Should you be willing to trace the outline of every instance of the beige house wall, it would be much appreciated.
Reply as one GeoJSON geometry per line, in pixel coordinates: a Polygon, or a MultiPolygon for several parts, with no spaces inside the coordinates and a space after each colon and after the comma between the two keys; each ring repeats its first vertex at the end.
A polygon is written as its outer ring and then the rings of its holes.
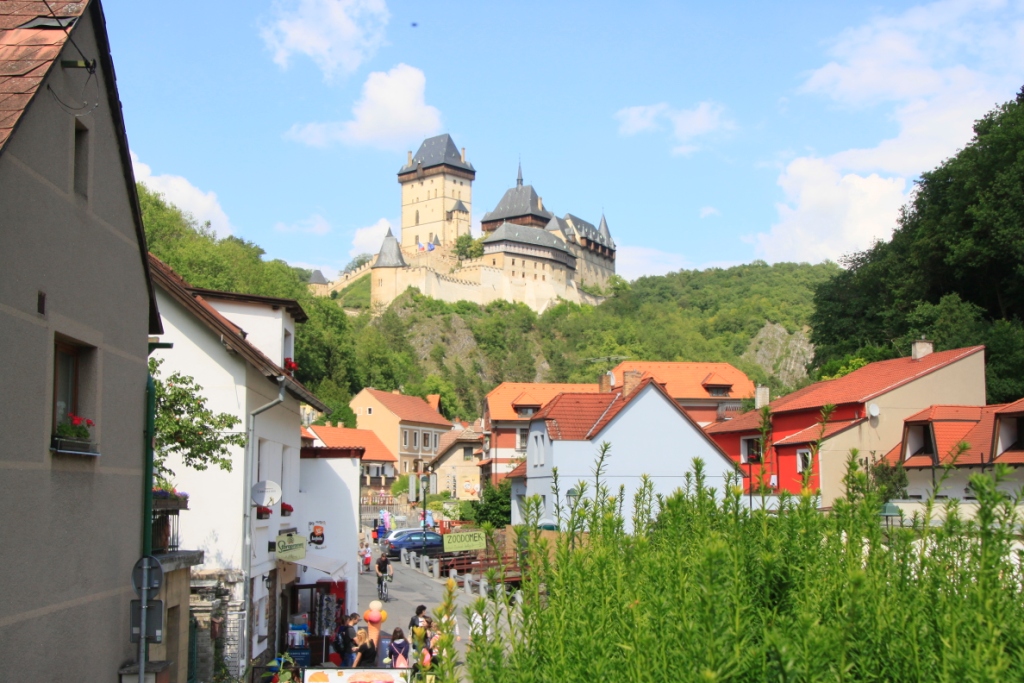
{"type": "Polygon", "coordinates": [[[165,572],[163,586],[155,599],[164,600],[164,639],[161,644],[150,644],[149,657],[152,661],[166,660],[171,662],[169,683],[187,683],[188,667],[187,657],[181,657],[179,653],[187,655],[188,649],[190,602],[190,582],[191,572],[189,566],[171,571],[165,572]]]}
{"type": "Polygon", "coordinates": [[[455,442],[434,467],[438,489],[452,491],[453,499],[462,500],[479,500],[481,484],[480,477],[479,457],[474,456],[469,460],[464,460],[464,449],[469,448],[471,453],[480,447],[480,442],[455,442]]]}
{"type": "MultiPolygon", "coordinates": [[[[357,428],[373,431],[387,449],[397,458],[399,454],[399,418],[386,408],[370,393],[364,389],[351,399],[350,407],[356,415],[357,421],[357,428]]],[[[400,462],[397,467],[399,475],[402,471],[400,462]]],[[[379,269],[383,270],[397,270],[395,269],[379,269]]]]}
{"type": "Polygon", "coordinates": [[[842,482],[846,472],[846,462],[851,448],[858,448],[861,457],[869,456],[882,457],[902,439],[904,420],[915,413],[935,404],[985,405],[986,398],[984,366],[984,352],[978,352],[869,401],[879,406],[880,415],[835,436],[824,443],[819,454],[819,470],[823,506],[831,506],[835,499],[844,493],[842,482]]]}

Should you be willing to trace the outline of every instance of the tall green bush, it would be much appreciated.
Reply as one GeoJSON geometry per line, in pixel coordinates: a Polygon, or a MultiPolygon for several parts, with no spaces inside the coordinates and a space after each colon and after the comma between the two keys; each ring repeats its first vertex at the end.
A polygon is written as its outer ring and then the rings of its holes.
{"type": "Polygon", "coordinates": [[[500,626],[475,629],[466,662],[471,680],[492,682],[693,681],[1024,681],[1024,605],[1019,551],[1014,549],[1020,521],[1013,498],[996,487],[1007,471],[999,468],[970,478],[979,507],[976,521],[966,521],[954,502],[947,503],[941,524],[930,500],[922,517],[906,521],[906,527],[888,529],[880,517],[881,499],[851,453],[846,481],[849,494],[837,501],[829,515],[818,511],[813,492],[781,497],[777,511],[748,510],[737,480],[728,482],[725,492],[707,486],[702,462],[696,461],[683,490],[662,499],[647,480],[632,502],[633,533],[627,535],[621,495],[603,482],[600,459],[595,483],[573,484],[584,492],[569,508],[557,511],[562,532],[551,549],[538,530],[540,499],[527,501],[526,525],[518,529],[524,572],[521,604],[481,600],[471,609],[470,622],[500,626]]]}

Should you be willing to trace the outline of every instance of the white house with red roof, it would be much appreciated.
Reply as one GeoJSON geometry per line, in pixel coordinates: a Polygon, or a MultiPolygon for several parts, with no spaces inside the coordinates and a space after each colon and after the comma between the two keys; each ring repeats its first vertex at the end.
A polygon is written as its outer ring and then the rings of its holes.
{"type": "Polygon", "coordinates": [[[310,445],[315,447],[338,448],[362,448],[361,467],[358,483],[362,492],[361,497],[371,491],[388,491],[396,476],[397,458],[386,447],[372,430],[328,426],[312,425],[308,429],[312,440],[310,445]]]}
{"type": "Polygon", "coordinates": [[[810,469],[810,488],[820,489],[822,505],[827,507],[844,492],[842,483],[850,450],[856,447],[861,457],[878,458],[885,456],[901,439],[905,419],[935,403],[983,406],[986,400],[983,346],[933,352],[931,341],[919,340],[913,343],[912,356],[871,363],[839,378],[815,383],[771,402],[771,433],[768,447],[762,455],[760,445],[760,414],[757,410],[707,426],[705,430],[740,467],[747,478],[746,486],[756,488],[762,479],[772,493],[784,491],[800,493],[805,471],[810,469]],[[826,404],[835,406],[824,433],[818,457],[814,459],[812,446],[821,436],[821,411],[826,404]]]}
{"type": "Polygon", "coordinates": [[[969,478],[975,474],[991,474],[997,464],[1003,463],[1012,467],[1009,476],[999,488],[1012,495],[1024,487],[1024,399],[1013,403],[982,406],[958,405],[934,405],[909,417],[904,421],[902,438],[885,457],[890,464],[901,464],[906,469],[908,480],[906,500],[895,501],[908,515],[921,508],[922,501],[934,494],[937,500],[956,499],[961,502],[961,511],[968,517],[973,516],[973,503],[976,499],[969,478]]]}
{"type": "Polygon", "coordinates": [[[694,458],[703,460],[707,486],[723,492],[728,476],[740,477],[736,466],[684,411],[663,386],[649,377],[643,379],[629,374],[624,385],[613,390],[593,393],[561,393],[551,399],[530,421],[526,458],[513,472],[512,523],[522,523],[526,497],[540,496],[543,510],[541,522],[555,523],[555,502],[552,488],[554,467],[558,469],[560,492],[563,497],[582,480],[588,482],[587,496],[593,494],[594,477],[593,470],[600,446],[604,441],[611,444],[610,456],[605,463],[604,481],[614,496],[624,486],[624,510],[629,510],[644,473],[652,478],[655,494],[669,495],[686,484],[686,474],[692,472],[694,458]]]}
{"type": "Polygon", "coordinates": [[[163,360],[160,371],[164,378],[176,371],[195,378],[211,411],[232,414],[240,421],[236,429],[247,433],[247,447],[230,447],[231,471],[212,468],[200,471],[187,467],[179,456],[168,456],[167,461],[178,489],[189,493],[191,513],[187,524],[179,529],[179,544],[204,550],[205,556],[201,569],[193,572],[193,580],[207,578],[220,580],[232,588],[228,634],[243,634],[242,638],[228,638],[224,657],[230,669],[241,673],[250,659],[283,651],[284,637],[277,625],[286,621],[268,618],[271,603],[277,606],[278,614],[288,611],[290,591],[298,580],[343,576],[345,557],[327,552],[310,553],[307,560],[278,561],[273,543],[284,530],[296,529],[305,536],[307,521],[323,512],[315,506],[339,504],[340,498],[317,502],[304,492],[300,463],[301,437],[301,402],[323,411],[327,408],[284,368],[290,352],[296,324],[305,320],[305,314],[296,301],[194,289],[161,260],[148,256],[163,327],[160,342],[171,346],[154,350],[153,357],[163,360]],[[260,481],[278,484],[283,495],[261,512],[251,500],[251,489],[260,481]],[[246,328],[259,331],[251,336],[246,328]]]}
{"type": "Polygon", "coordinates": [[[650,377],[664,385],[666,390],[701,427],[740,413],[742,399],[751,398],[755,395],[755,386],[745,373],[729,363],[715,362],[671,362],[626,360],[615,367],[610,374],[614,386],[621,386],[627,372],[639,372],[641,377],[650,377]]]}

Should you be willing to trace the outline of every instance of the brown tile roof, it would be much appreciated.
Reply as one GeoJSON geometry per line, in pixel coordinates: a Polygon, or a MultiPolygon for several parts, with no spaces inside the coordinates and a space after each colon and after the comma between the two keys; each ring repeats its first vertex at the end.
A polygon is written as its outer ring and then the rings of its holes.
{"type": "Polygon", "coordinates": [[[1020,413],[1024,413],[1024,398],[1019,400],[1002,406],[997,412],[1001,415],[1020,413]]]}
{"type": "Polygon", "coordinates": [[[292,299],[228,292],[203,288],[191,287],[192,293],[200,295],[209,300],[217,300],[244,303],[253,303],[271,307],[284,308],[293,318],[296,322],[300,323],[308,321],[308,316],[297,301],[292,299]]]}
{"type": "Polygon", "coordinates": [[[641,371],[644,377],[652,377],[657,381],[665,385],[670,396],[676,399],[703,399],[710,398],[709,386],[731,386],[731,397],[745,398],[753,396],[755,388],[753,382],[740,370],[728,363],[631,361],[624,361],[612,370],[616,386],[622,386],[625,371],[641,371]]]}
{"type": "Polygon", "coordinates": [[[507,478],[525,478],[527,474],[526,462],[524,460],[506,475],[507,478]]]}
{"type": "Polygon", "coordinates": [[[433,465],[439,462],[448,452],[452,446],[458,443],[477,443],[483,441],[484,435],[471,428],[466,429],[454,429],[444,434],[440,437],[436,456],[428,464],[433,465]]]}
{"type": "Polygon", "coordinates": [[[314,425],[309,428],[328,448],[364,448],[362,459],[365,462],[397,462],[397,458],[388,450],[373,431],[340,427],[314,425]]]}
{"type": "MultiPolygon", "coordinates": [[[[984,351],[984,345],[933,353],[917,361],[907,357],[871,363],[840,378],[817,382],[773,401],[770,405],[773,414],[809,409],[819,408],[827,404],[844,404],[863,403],[969,356],[984,351]]],[[[753,410],[731,420],[712,424],[704,430],[708,433],[718,433],[757,430],[760,423],[759,411],[753,410]]]]}
{"type": "Polygon", "coordinates": [[[597,393],[600,388],[598,384],[538,383],[524,383],[504,382],[487,394],[486,401],[490,420],[518,420],[529,421],[530,417],[520,418],[514,408],[514,403],[521,399],[530,401],[529,405],[542,406],[560,393],[597,393]]]}
{"type": "MultiPolygon", "coordinates": [[[[934,446],[936,453],[935,464],[940,466],[950,464],[961,443],[966,443],[968,447],[956,460],[956,466],[974,466],[990,463],[994,449],[993,438],[996,415],[1002,413],[1007,406],[1000,404],[985,406],[963,406],[941,405],[932,406],[906,419],[905,424],[909,425],[925,423],[930,427],[934,436],[934,446]]],[[[932,467],[933,455],[922,454],[912,456],[902,462],[905,468],[932,467]]],[[[893,465],[902,459],[903,447],[902,441],[884,457],[893,465]]],[[[1005,452],[997,461],[1004,461],[1005,452]]]]}
{"type": "Polygon", "coordinates": [[[439,412],[440,406],[440,394],[427,394],[426,400],[429,406],[435,411],[439,412]]]}
{"type": "Polygon", "coordinates": [[[447,420],[435,409],[430,406],[424,399],[417,396],[410,396],[369,388],[363,389],[379,401],[384,407],[404,421],[450,427],[452,423],[447,420]]]}
{"type": "MultiPolygon", "coordinates": [[[[773,442],[775,446],[786,445],[795,445],[806,444],[814,442],[818,439],[821,432],[819,424],[815,424],[780,440],[773,442]]],[[[830,438],[850,428],[866,421],[866,418],[848,420],[834,421],[827,423],[823,436],[823,440],[830,438]]]]}
{"type": "Polygon", "coordinates": [[[301,438],[308,439],[315,439],[314,434],[308,430],[305,426],[300,426],[300,434],[301,438]]]}
{"type": "Polygon", "coordinates": [[[149,266],[153,282],[181,305],[215,334],[220,335],[225,346],[230,350],[235,351],[270,380],[276,382],[282,379],[287,389],[298,399],[321,411],[330,410],[301,383],[287,373],[258,349],[244,339],[239,328],[221,314],[201,296],[193,295],[188,284],[167,265],[151,254],[149,254],[149,266]]]}

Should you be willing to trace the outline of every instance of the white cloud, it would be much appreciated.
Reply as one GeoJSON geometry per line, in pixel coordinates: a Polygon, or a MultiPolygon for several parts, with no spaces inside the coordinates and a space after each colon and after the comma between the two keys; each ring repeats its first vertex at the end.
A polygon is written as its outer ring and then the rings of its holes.
{"type": "Polygon", "coordinates": [[[325,235],[330,232],[332,228],[329,222],[322,216],[318,214],[313,214],[308,218],[293,224],[286,224],[280,221],[274,225],[274,229],[279,232],[290,233],[303,233],[317,235],[325,235]]]}
{"type": "Polygon", "coordinates": [[[144,183],[148,188],[163,195],[166,200],[189,214],[201,224],[208,223],[217,236],[222,238],[232,234],[235,229],[219,203],[216,193],[212,191],[204,192],[193,185],[185,177],[167,174],[154,175],[150,166],[140,161],[134,152],[130,152],[135,178],[138,182],[144,183]]]}
{"type": "Polygon", "coordinates": [[[715,216],[719,216],[720,212],[717,208],[710,206],[704,206],[699,211],[699,217],[702,219],[715,216]]]}
{"type": "Polygon", "coordinates": [[[426,77],[421,70],[405,64],[399,64],[389,71],[371,73],[364,84],[361,98],[353,107],[353,120],[340,122],[297,124],[284,134],[286,138],[316,147],[326,147],[332,144],[364,145],[393,150],[400,150],[415,142],[438,132],[441,128],[441,116],[439,110],[425,102],[426,77]]]}
{"type": "Polygon", "coordinates": [[[616,255],[616,273],[627,280],[632,280],[645,275],[661,275],[693,266],[685,256],[646,247],[622,245],[618,247],[616,255]]]}
{"type": "Polygon", "coordinates": [[[629,136],[642,132],[658,131],[668,129],[675,144],[671,153],[678,155],[688,155],[700,148],[694,143],[694,139],[716,132],[735,129],[735,125],[726,115],[724,106],[715,102],[705,101],[690,109],[675,109],[664,103],[623,108],[616,113],[615,117],[619,122],[619,134],[629,136]]]}
{"type": "Polygon", "coordinates": [[[274,3],[271,22],[262,28],[261,37],[272,52],[274,62],[286,69],[293,55],[305,55],[314,61],[328,79],[340,74],[350,74],[371,57],[384,42],[385,29],[390,17],[385,0],[279,0],[274,3]]]}
{"type": "MultiPolygon", "coordinates": [[[[372,225],[364,227],[358,228],[353,236],[352,247],[349,252],[350,257],[355,257],[361,254],[367,253],[376,255],[379,251],[384,238],[388,230],[391,226],[391,222],[384,218],[381,218],[372,225]]],[[[394,236],[399,237],[398,233],[394,236]]]]}
{"type": "Polygon", "coordinates": [[[954,154],[971,139],[973,123],[1000,102],[1010,98],[1024,75],[1024,14],[1019,7],[996,0],[947,0],[914,7],[899,15],[878,17],[864,25],[842,32],[830,50],[831,61],[808,75],[801,91],[824,95],[838,104],[851,107],[887,107],[899,130],[895,136],[870,147],[843,150],[829,155],[799,157],[787,163],[778,180],[786,200],[778,205],[779,222],[755,238],[760,254],[768,260],[836,258],[842,254],[865,249],[876,239],[887,238],[895,228],[900,206],[909,200],[913,179],[954,154]]]}

